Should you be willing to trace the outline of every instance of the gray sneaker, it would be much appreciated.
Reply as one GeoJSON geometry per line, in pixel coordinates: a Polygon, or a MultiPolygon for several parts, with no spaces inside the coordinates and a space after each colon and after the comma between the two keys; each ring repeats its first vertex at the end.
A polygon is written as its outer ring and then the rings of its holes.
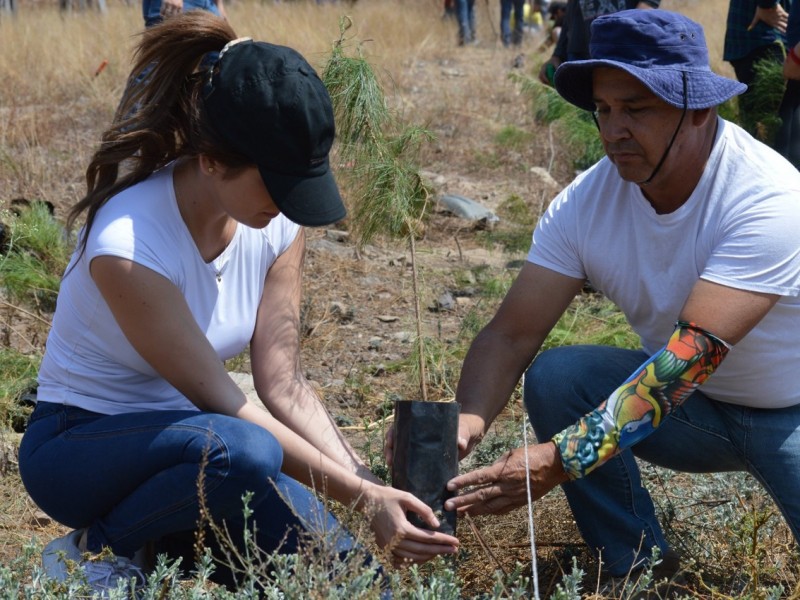
{"type": "Polygon", "coordinates": [[[145,578],[141,570],[127,558],[115,556],[107,551],[95,556],[81,552],[78,544],[85,530],[80,529],[52,541],[45,547],[42,556],[43,570],[48,577],[57,581],[64,581],[77,568],[82,569],[88,586],[102,597],[107,597],[107,592],[117,589],[122,582],[132,592],[145,583],[145,578]]]}

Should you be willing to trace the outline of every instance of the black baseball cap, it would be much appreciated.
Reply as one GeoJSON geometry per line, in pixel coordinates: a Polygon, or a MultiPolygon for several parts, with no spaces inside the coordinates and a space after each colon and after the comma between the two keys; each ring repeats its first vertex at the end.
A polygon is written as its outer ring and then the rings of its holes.
{"type": "Polygon", "coordinates": [[[328,156],[335,136],[335,125],[331,101],[327,90],[315,71],[299,53],[287,47],[241,38],[226,45],[211,70],[203,95],[205,109],[212,129],[230,148],[251,160],[258,168],[267,189],[276,205],[287,218],[305,227],[327,225],[345,218],[346,210],[330,168],[328,156]]]}

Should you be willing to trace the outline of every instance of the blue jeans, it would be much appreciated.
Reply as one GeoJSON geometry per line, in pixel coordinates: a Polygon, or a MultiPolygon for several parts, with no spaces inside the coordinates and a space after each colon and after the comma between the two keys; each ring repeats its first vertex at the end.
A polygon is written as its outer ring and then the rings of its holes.
{"type": "MultiPolygon", "coordinates": [[[[164,549],[184,548],[189,554],[187,568],[194,564],[191,549],[200,514],[198,487],[201,473],[206,506],[215,523],[226,522],[232,541],[243,540],[244,523],[242,496],[251,491],[249,527],[257,526],[256,542],[262,551],[296,552],[305,533],[313,534],[312,540],[324,540],[326,549],[340,556],[354,548],[354,541],[305,487],[280,472],[283,455],[281,447],[270,432],[244,420],[219,414],[191,411],[156,411],[107,416],[59,404],[38,402],[20,446],[19,461],[21,477],[30,496],[43,511],[62,524],[74,528],[88,528],[88,550],[95,552],[109,546],[115,554],[130,557],[149,541],[164,549]]],[[[212,536],[206,536],[213,551],[212,536]]]]}
{"type": "Polygon", "coordinates": [[[503,46],[507,46],[511,44],[517,45],[521,43],[523,38],[524,12],[524,8],[525,0],[500,0],[501,10],[500,26],[503,46]],[[515,21],[513,35],[511,29],[510,24],[512,9],[513,8],[515,21]]]}
{"type": "MultiPolygon", "coordinates": [[[[145,27],[150,27],[161,22],[163,19],[161,15],[162,0],[143,0],[142,8],[145,27]]],[[[219,16],[221,16],[216,4],[211,0],[184,0],[183,5],[183,11],[186,12],[190,10],[205,10],[219,16]]]]}
{"type": "Polygon", "coordinates": [[[475,15],[474,8],[475,0],[456,0],[456,10],[459,28],[459,44],[466,44],[475,41],[475,15]]]}
{"type": "MultiPolygon", "coordinates": [[[[609,574],[620,577],[649,557],[654,546],[666,551],[668,546],[656,517],[652,499],[642,484],[634,455],[648,462],[674,470],[695,473],[737,471],[748,471],[764,486],[784,516],[796,540],[800,541],[800,406],[772,410],[749,408],[715,401],[697,391],[650,435],[630,450],[624,451],[584,478],[563,484],[563,488],[581,534],[589,546],[599,553],[609,574]]],[[[643,352],[600,346],[570,346],[545,351],[533,362],[525,377],[524,400],[538,440],[545,441],[596,407],[649,357],[643,352]]]]}

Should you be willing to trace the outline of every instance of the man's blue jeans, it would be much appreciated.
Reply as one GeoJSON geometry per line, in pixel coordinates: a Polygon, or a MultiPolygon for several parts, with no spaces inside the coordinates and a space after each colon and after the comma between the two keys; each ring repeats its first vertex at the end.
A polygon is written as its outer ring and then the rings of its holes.
{"type": "Polygon", "coordinates": [[[524,8],[525,0],[500,0],[501,8],[501,16],[500,23],[502,42],[505,47],[511,44],[517,45],[521,43],[523,38],[524,14],[524,8]],[[512,32],[510,23],[511,19],[512,7],[513,9],[515,22],[513,32],[512,32]]]}
{"type": "MultiPolygon", "coordinates": [[[[599,553],[609,574],[620,577],[649,557],[654,546],[666,551],[668,546],[656,517],[652,499],[643,486],[634,456],[660,466],[679,471],[699,473],[733,471],[747,471],[759,480],[783,514],[796,540],[800,541],[800,406],[771,410],[750,408],[713,401],[698,390],[649,436],[630,450],[624,451],[584,478],[563,484],[563,488],[580,531],[588,545],[599,553]]],[[[537,357],[526,374],[524,392],[525,403],[538,440],[545,441],[599,405],[649,357],[643,352],[600,346],[572,346],[548,350],[537,357]]]]}
{"type": "Polygon", "coordinates": [[[313,534],[311,541],[325,544],[328,551],[341,555],[354,547],[354,541],[306,488],[280,472],[283,454],[279,443],[267,430],[243,420],[218,414],[192,411],[155,411],[106,416],[76,408],[40,401],[32,414],[19,451],[20,474],[31,497],[43,511],[62,524],[74,528],[88,528],[88,550],[98,552],[107,545],[115,554],[130,557],[149,540],[168,549],[183,546],[177,540],[190,540],[201,516],[198,489],[201,472],[206,507],[217,524],[225,521],[234,543],[244,539],[243,495],[251,491],[249,528],[257,527],[257,544],[262,551],[296,552],[305,531],[313,534]]]}

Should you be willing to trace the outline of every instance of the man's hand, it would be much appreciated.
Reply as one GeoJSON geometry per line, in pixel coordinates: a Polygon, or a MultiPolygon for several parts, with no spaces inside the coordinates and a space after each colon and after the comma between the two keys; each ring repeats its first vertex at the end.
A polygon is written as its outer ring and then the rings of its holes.
{"type": "Polygon", "coordinates": [[[517,448],[505,454],[492,465],[454,478],[448,484],[448,489],[452,491],[470,488],[445,503],[446,510],[457,509],[459,513],[468,513],[472,515],[489,514],[504,514],[527,503],[527,492],[526,479],[530,479],[530,485],[532,500],[539,499],[557,485],[566,481],[568,477],[564,471],[558,451],[552,442],[532,446],[528,448],[528,469],[526,469],[525,448],[517,448]]]}
{"type": "Polygon", "coordinates": [[[767,8],[757,7],[752,21],[748,27],[748,31],[752,30],[760,20],[771,27],[776,29],[781,33],[785,35],[788,21],[788,13],[780,4],[776,3],[772,8],[767,8]]]}

